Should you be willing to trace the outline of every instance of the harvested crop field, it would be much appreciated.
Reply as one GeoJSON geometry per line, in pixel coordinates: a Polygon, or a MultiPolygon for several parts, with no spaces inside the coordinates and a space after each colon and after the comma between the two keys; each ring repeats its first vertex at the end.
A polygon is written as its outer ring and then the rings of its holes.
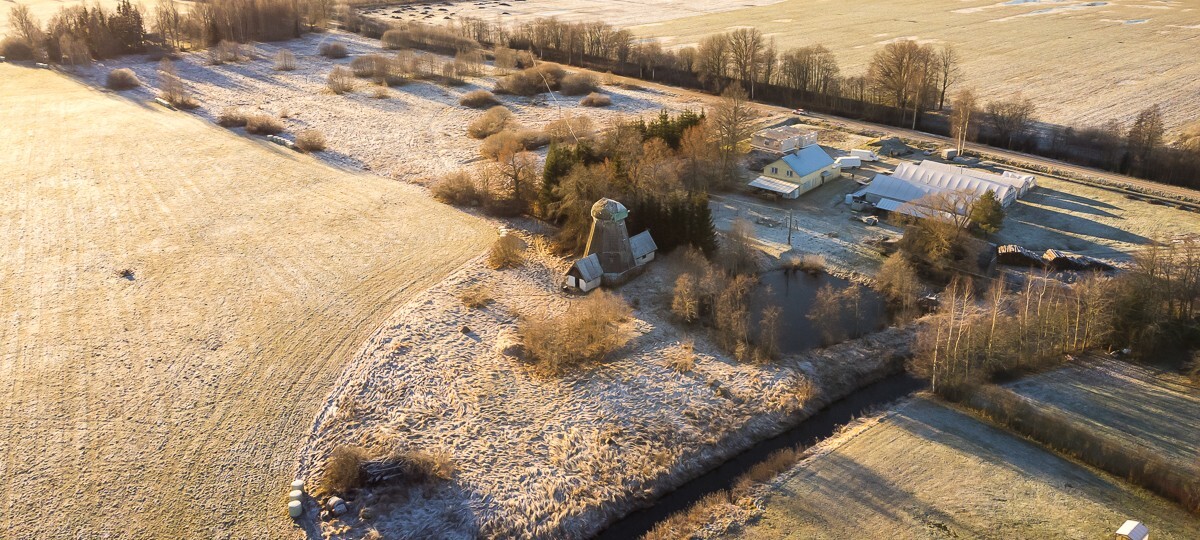
{"type": "Polygon", "coordinates": [[[349,173],[273,145],[231,134],[197,117],[88,88],[54,72],[0,65],[0,169],[4,195],[0,200],[0,304],[5,322],[0,332],[0,512],[0,527],[6,538],[78,537],[275,538],[297,536],[283,508],[288,483],[293,478],[297,451],[330,387],[358,347],[397,307],[479,253],[493,235],[485,223],[430,200],[420,189],[370,175],[349,173]]]}
{"type": "Polygon", "coordinates": [[[1183,466],[1194,468],[1200,475],[1200,387],[1180,375],[1130,363],[1102,358],[1091,357],[1059,369],[1029,377],[1007,385],[1007,388],[1045,408],[1066,413],[1070,418],[1105,436],[1139,447],[1183,466]]]}
{"type": "Polygon", "coordinates": [[[817,538],[1107,538],[1128,518],[1147,522],[1155,538],[1187,539],[1200,537],[1200,521],[1178,506],[1109,475],[1065,459],[1023,439],[986,424],[969,415],[926,398],[916,398],[903,403],[876,421],[869,421],[813,449],[815,454],[769,484],[760,503],[766,507],[760,520],[729,536],[743,539],[817,538]]]}
{"type": "Polygon", "coordinates": [[[487,21],[524,22],[536,19],[553,17],[566,21],[603,21],[622,26],[638,25],[709,13],[715,13],[740,9],[748,6],[769,5],[779,0],[712,0],[700,3],[681,0],[608,0],[601,2],[591,2],[576,0],[472,0],[468,1],[454,1],[404,2],[367,7],[361,11],[366,15],[385,20],[417,21],[436,23],[455,21],[467,17],[481,18],[487,21]]]}
{"type": "Polygon", "coordinates": [[[1160,104],[1169,129],[1177,128],[1200,115],[1200,103],[1193,88],[1200,77],[1200,63],[1194,61],[1200,32],[1200,1],[1185,0],[1151,2],[1119,0],[1095,2],[1052,0],[931,0],[871,1],[785,0],[775,4],[675,19],[662,23],[631,27],[638,35],[659,38],[672,47],[695,44],[704,36],[750,25],[775,38],[782,49],[821,44],[834,51],[845,75],[863,74],[872,54],[889,41],[912,38],[928,44],[953,43],[962,55],[966,84],[976,87],[984,99],[1003,98],[1019,92],[1036,100],[1038,120],[1066,124],[1099,124],[1111,118],[1130,122],[1142,106],[1160,104]]]}

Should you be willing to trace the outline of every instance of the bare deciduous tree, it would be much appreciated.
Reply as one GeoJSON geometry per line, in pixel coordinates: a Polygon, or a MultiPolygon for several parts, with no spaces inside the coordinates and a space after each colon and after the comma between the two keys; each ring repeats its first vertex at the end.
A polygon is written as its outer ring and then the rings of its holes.
{"type": "Polygon", "coordinates": [[[1005,141],[1007,146],[1011,148],[1015,137],[1024,133],[1032,124],[1035,105],[1032,99],[1023,98],[1019,94],[1008,99],[988,102],[986,109],[988,122],[998,138],[1005,141]]]}
{"type": "Polygon", "coordinates": [[[936,64],[938,80],[939,94],[938,110],[944,109],[947,93],[950,87],[957,83],[962,78],[962,73],[959,60],[959,55],[953,45],[946,44],[936,52],[936,64]]]}

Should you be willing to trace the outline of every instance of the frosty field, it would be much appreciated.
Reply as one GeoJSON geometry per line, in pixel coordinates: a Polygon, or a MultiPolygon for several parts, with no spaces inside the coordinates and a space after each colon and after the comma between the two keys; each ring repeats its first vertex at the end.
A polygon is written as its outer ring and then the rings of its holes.
{"type": "Polygon", "coordinates": [[[781,50],[822,43],[837,55],[844,75],[862,74],[872,54],[884,44],[899,39],[915,39],[925,43],[952,43],[960,50],[967,84],[975,87],[984,99],[1002,98],[1021,93],[1036,100],[1040,121],[1078,125],[1100,124],[1110,119],[1130,121],[1144,105],[1161,105],[1170,130],[1194,120],[1200,112],[1200,99],[1194,85],[1200,78],[1200,64],[1194,60],[1200,40],[1200,0],[1111,0],[1095,2],[1080,0],[872,0],[866,1],[802,0],[684,3],[671,0],[648,2],[590,2],[579,0],[531,0],[523,2],[462,2],[417,4],[431,9],[393,5],[369,8],[368,14],[384,20],[418,20],[442,24],[466,16],[509,23],[522,22],[545,16],[570,21],[601,21],[628,28],[640,37],[659,40],[671,48],[695,45],[703,36],[751,26],[776,39],[781,50]]]}
{"type": "Polygon", "coordinates": [[[751,25],[777,40],[781,49],[822,43],[836,54],[844,74],[862,74],[872,54],[889,41],[912,38],[927,43],[956,45],[962,56],[966,83],[976,88],[984,99],[1004,98],[1019,93],[1037,100],[1037,118],[1047,122],[1082,125],[1099,124],[1111,118],[1129,122],[1144,105],[1160,104],[1170,130],[1194,120],[1200,112],[1200,97],[1194,88],[1200,77],[1200,62],[1195,61],[1200,35],[1200,0],[1086,2],[1071,0],[919,0],[877,1],[785,0],[775,4],[683,18],[631,28],[639,35],[657,38],[672,46],[695,44],[702,36],[751,25]]]}
{"type": "Polygon", "coordinates": [[[55,72],[0,64],[0,172],[0,317],[0,466],[0,527],[5,538],[282,538],[292,530],[283,505],[299,446],[325,396],[354,351],[399,306],[480,252],[494,233],[486,223],[433,201],[418,188],[371,175],[350,173],[267,143],[234,135],[195,116],[89,88],[55,72]]]}

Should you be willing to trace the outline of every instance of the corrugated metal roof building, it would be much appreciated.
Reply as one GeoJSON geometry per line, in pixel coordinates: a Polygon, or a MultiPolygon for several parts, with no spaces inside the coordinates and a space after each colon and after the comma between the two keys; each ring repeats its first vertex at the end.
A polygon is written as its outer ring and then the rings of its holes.
{"type": "Polygon", "coordinates": [[[1018,191],[1006,184],[932,168],[923,167],[905,161],[898,166],[891,176],[928,185],[943,191],[960,191],[970,194],[974,197],[981,197],[988,191],[992,191],[1003,206],[1007,206],[1016,200],[1018,191]]]}

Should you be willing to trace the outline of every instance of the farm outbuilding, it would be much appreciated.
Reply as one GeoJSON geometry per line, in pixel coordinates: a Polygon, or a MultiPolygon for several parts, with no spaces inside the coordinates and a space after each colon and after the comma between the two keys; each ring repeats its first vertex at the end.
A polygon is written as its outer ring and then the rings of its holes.
{"type": "Polygon", "coordinates": [[[976,197],[982,196],[988,191],[992,191],[1003,207],[1013,203],[1017,198],[1017,191],[1008,184],[929,167],[923,167],[919,165],[906,162],[900,164],[891,175],[895,177],[917,182],[935,187],[940,191],[960,191],[976,197]]]}
{"type": "Polygon", "coordinates": [[[968,176],[995,183],[1006,185],[1016,190],[1018,198],[1025,195],[1029,190],[1036,186],[1036,178],[1030,175],[1022,175],[1006,171],[1002,174],[994,173],[976,168],[967,167],[928,160],[924,160],[916,165],[920,168],[938,170],[968,176]]]}
{"type": "Polygon", "coordinates": [[[788,153],[809,146],[816,145],[818,135],[816,131],[802,128],[798,126],[782,126],[758,131],[752,135],[751,146],[756,149],[768,152],[779,153],[788,153]]]}
{"type": "Polygon", "coordinates": [[[1143,523],[1133,520],[1128,520],[1115,532],[1115,537],[1121,540],[1149,540],[1149,530],[1143,523]]]}
{"type": "Polygon", "coordinates": [[[576,292],[588,292],[600,286],[602,279],[603,271],[600,266],[598,258],[593,254],[576,260],[568,271],[565,277],[565,287],[576,292]]]}
{"type": "Polygon", "coordinates": [[[764,167],[762,175],[750,182],[750,186],[781,194],[785,198],[794,199],[807,192],[820,186],[829,181],[840,177],[841,173],[834,159],[818,145],[813,144],[786,155],[764,167]]]}

